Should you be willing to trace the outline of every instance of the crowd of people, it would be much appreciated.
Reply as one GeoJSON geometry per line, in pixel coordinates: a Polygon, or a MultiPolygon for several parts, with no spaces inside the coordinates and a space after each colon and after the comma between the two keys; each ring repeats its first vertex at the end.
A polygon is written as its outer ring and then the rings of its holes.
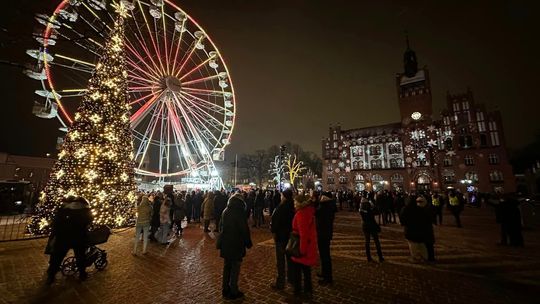
{"type": "MultiPolygon", "coordinates": [[[[269,227],[275,243],[276,279],[270,287],[277,290],[284,290],[287,283],[293,287],[295,296],[311,298],[313,293],[312,278],[312,267],[320,262],[319,285],[333,284],[332,267],[330,252],[335,213],[345,208],[358,213],[362,220],[361,228],[365,239],[365,255],[368,262],[373,262],[370,245],[372,239],[375,245],[379,263],[385,262],[379,239],[382,225],[399,224],[404,227],[404,234],[409,246],[411,263],[435,263],[435,238],[433,226],[442,224],[444,205],[454,217],[456,227],[462,227],[460,216],[464,209],[465,199],[459,191],[406,193],[386,191],[372,192],[356,192],[348,191],[328,192],[312,191],[306,192],[253,189],[249,191],[180,191],[140,193],[136,205],[137,217],[135,226],[134,255],[138,255],[138,247],[142,237],[142,254],[146,254],[149,241],[168,245],[173,237],[181,237],[185,227],[192,223],[202,224],[205,233],[216,232],[216,246],[224,260],[222,294],[226,299],[236,299],[244,296],[237,286],[242,261],[252,244],[249,221],[254,228],[269,227]],[[270,215],[266,219],[265,212],[270,215]]],[[[87,201],[81,198],[71,198],[59,209],[52,226],[57,240],[51,258],[47,282],[52,283],[61,262],[70,248],[74,248],[81,279],[86,279],[84,263],[84,233],[92,221],[87,201]]],[[[518,201],[511,196],[498,194],[485,201],[495,207],[497,221],[501,227],[501,245],[523,246],[518,201]]]]}

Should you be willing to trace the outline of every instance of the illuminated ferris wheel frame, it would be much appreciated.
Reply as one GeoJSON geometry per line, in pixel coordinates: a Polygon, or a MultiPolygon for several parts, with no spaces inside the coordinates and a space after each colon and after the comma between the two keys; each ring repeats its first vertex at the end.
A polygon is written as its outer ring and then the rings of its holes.
{"type": "MultiPolygon", "coordinates": [[[[197,22],[170,0],[119,0],[130,9],[132,17],[127,19],[125,45],[129,84],[129,98],[132,109],[131,121],[135,142],[134,158],[137,174],[156,177],[162,180],[179,176],[206,179],[220,179],[214,164],[214,160],[221,160],[234,128],[236,107],[234,90],[228,69],[216,45],[197,22]]],[[[42,64],[43,70],[38,77],[30,77],[41,80],[43,90],[36,90],[37,94],[46,98],[45,108],[58,111],[48,115],[57,117],[66,130],[73,121],[73,109],[67,106],[73,98],[79,98],[86,92],[84,87],[75,88],[54,82],[58,74],[66,72],[83,75],[89,78],[100,53],[100,39],[104,39],[114,19],[112,1],[98,0],[63,0],[56,8],[51,16],[39,15],[35,18],[45,26],[42,37],[36,38],[43,46],[39,49],[26,52],[42,64]],[[69,45],[90,53],[96,58],[93,62],[64,54],[58,44],[69,45]],[[76,27],[80,24],[95,31],[96,37],[85,37],[76,27]],[[63,38],[70,43],[61,43],[63,38]]]]}

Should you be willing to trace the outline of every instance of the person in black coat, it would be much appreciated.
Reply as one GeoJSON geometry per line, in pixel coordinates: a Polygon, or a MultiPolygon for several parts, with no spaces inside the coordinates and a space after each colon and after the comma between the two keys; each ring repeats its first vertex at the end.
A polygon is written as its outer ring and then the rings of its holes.
{"type": "Polygon", "coordinates": [[[228,204],[222,215],[220,227],[220,234],[217,243],[217,247],[220,251],[220,255],[224,260],[222,291],[222,295],[228,299],[235,299],[243,297],[244,294],[238,289],[238,280],[241,263],[246,254],[246,248],[252,248],[252,242],[246,216],[245,204],[241,195],[234,195],[229,199],[228,204]]]}
{"type": "Polygon", "coordinates": [[[216,231],[219,229],[220,225],[221,216],[227,205],[227,197],[224,193],[219,191],[215,191],[214,208],[214,212],[216,224],[216,231]]]}
{"type": "Polygon", "coordinates": [[[263,190],[259,189],[257,192],[254,203],[253,216],[253,227],[261,227],[262,224],[264,224],[264,212],[265,194],[263,190]]]}
{"type": "Polygon", "coordinates": [[[56,273],[59,271],[61,264],[69,249],[73,249],[75,256],[80,279],[84,281],[87,277],[86,269],[85,252],[87,245],[87,231],[93,220],[88,203],[84,198],[69,197],[57,212],[52,223],[52,230],[50,240],[54,240],[51,245],[51,252],[46,283],[50,285],[54,282],[56,273]]]}
{"type": "Polygon", "coordinates": [[[420,219],[419,225],[421,225],[421,230],[423,234],[423,241],[426,247],[427,253],[427,260],[430,262],[435,262],[435,255],[434,246],[435,240],[433,228],[432,217],[432,211],[431,207],[427,202],[427,201],[423,196],[419,196],[416,200],[417,204],[420,208],[419,221],[420,219]]]}
{"type": "Polygon", "coordinates": [[[371,256],[370,247],[370,240],[372,236],[376,247],[377,253],[379,260],[379,262],[383,262],[384,260],[382,253],[380,242],[378,236],[381,230],[380,226],[376,223],[374,211],[375,207],[367,198],[362,198],[359,212],[362,218],[362,229],[364,234],[365,240],[365,247],[366,255],[368,262],[373,261],[371,256]]]}
{"type": "Polygon", "coordinates": [[[318,242],[318,247],[321,264],[321,275],[322,279],[318,281],[320,285],[330,284],[333,282],[332,273],[332,268],[330,252],[330,245],[333,235],[333,227],[335,216],[337,209],[335,200],[333,198],[331,193],[327,192],[322,194],[315,214],[318,242]]]}
{"type": "Polygon", "coordinates": [[[193,216],[193,198],[194,192],[190,193],[188,193],[185,198],[185,203],[186,215],[188,224],[192,222],[191,221],[193,216]]]}
{"type": "Polygon", "coordinates": [[[287,189],[281,193],[281,202],[274,211],[271,218],[271,231],[275,242],[276,258],[277,276],[275,284],[271,285],[272,288],[281,290],[285,288],[285,281],[287,277],[288,282],[293,282],[292,269],[292,262],[289,256],[284,252],[289,239],[292,228],[292,224],[295,212],[293,196],[292,190],[287,189]],[[285,264],[287,264],[287,269],[285,269],[285,264]]]}

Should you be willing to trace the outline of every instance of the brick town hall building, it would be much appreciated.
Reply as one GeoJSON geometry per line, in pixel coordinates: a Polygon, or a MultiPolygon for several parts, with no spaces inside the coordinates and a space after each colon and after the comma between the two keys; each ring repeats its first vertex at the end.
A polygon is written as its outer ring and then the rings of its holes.
{"type": "Polygon", "coordinates": [[[447,109],[442,111],[439,120],[432,116],[432,95],[429,72],[426,67],[419,69],[415,52],[411,50],[407,42],[407,49],[404,54],[404,72],[396,74],[396,88],[401,117],[401,122],[372,127],[344,130],[340,126],[330,127],[328,138],[322,140],[323,158],[323,189],[334,190],[343,189],[377,191],[382,189],[407,191],[416,190],[443,190],[451,188],[458,189],[464,193],[468,191],[490,192],[496,190],[510,192],[515,190],[514,177],[506,151],[501,117],[499,111],[486,111],[484,105],[475,102],[471,90],[461,94],[447,94],[447,109]]]}

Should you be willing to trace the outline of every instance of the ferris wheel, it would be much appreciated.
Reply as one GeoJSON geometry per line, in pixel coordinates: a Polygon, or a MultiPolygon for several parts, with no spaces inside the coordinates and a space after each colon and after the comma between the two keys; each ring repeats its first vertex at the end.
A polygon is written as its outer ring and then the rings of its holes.
{"type": "Polygon", "coordinates": [[[223,160],[225,147],[229,144],[235,121],[235,96],[232,82],[226,65],[216,45],[198,23],[171,0],[63,0],[50,15],[37,14],[36,19],[44,28],[34,34],[39,44],[39,49],[27,50],[27,54],[34,58],[33,65],[23,72],[38,81],[41,87],[35,91],[40,101],[35,102],[33,112],[37,117],[58,119],[64,132],[69,128],[100,54],[107,35],[112,26],[115,16],[113,4],[120,1],[127,7],[131,15],[126,20],[125,46],[129,86],[128,93],[132,109],[131,122],[134,138],[136,173],[161,182],[174,181],[184,178],[192,183],[211,183],[216,187],[221,186],[221,180],[214,164],[215,160],[223,160]]]}

